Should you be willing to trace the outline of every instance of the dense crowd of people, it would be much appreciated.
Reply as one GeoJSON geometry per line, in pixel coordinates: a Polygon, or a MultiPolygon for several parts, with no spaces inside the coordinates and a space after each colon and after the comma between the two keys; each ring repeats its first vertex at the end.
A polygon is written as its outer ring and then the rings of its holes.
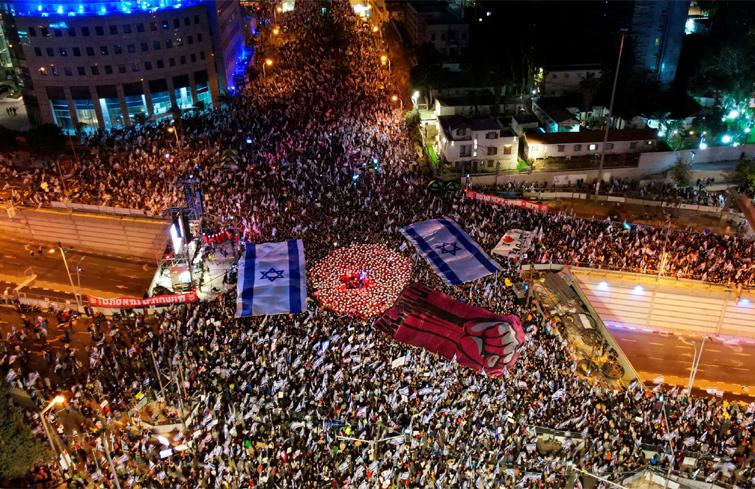
{"type": "MultiPolygon", "coordinates": [[[[115,466],[121,487],[360,487],[515,487],[562,488],[573,475],[568,464],[614,480],[646,464],[680,469],[686,454],[697,453],[700,479],[754,485],[752,464],[755,406],[689,396],[678,390],[649,390],[637,383],[622,389],[585,380],[575,369],[580,356],[567,341],[561,324],[535,307],[519,305],[509,283],[517,280],[517,265],[505,262],[501,273],[458,287],[447,286],[415,255],[413,278],[456,298],[498,313],[517,313],[528,335],[516,366],[499,379],[481,375],[426,352],[399,344],[371,328],[371,321],[330,313],[311,300],[304,314],[235,320],[235,292],[222,293],[216,300],[166,308],[152,317],[97,318],[90,326],[91,343],[82,353],[62,337],[60,349],[35,337],[35,320],[14,329],[2,341],[0,368],[6,381],[29,392],[39,405],[63,390],[67,407],[47,413],[50,422],[61,427],[80,486],[115,487],[110,467],[115,466]],[[143,393],[167,402],[150,404],[157,418],[180,425],[176,432],[159,437],[130,409],[143,393]],[[537,442],[538,425],[571,433],[560,446],[547,454],[537,442]],[[44,363],[29,357],[29,344],[41,350],[44,363]],[[667,455],[648,458],[643,450],[648,445],[667,455]],[[63,419],[76,419],[75,429],[62,429],[63,419]],[[408,358],[400,368],[391,365],[398,357],[408,358]]],[[[409,255],[397,229],[412,222],[444,215],[456,220],[482,247],[490,250],[507,228],[537,230],[537,241],[525,260],[653,272],[664,262],[668,275],[751,286],[755,281],[755,244],[741,236],[705,234],[578,218],[566,213],[548,214],[429,194],[424,177],[411,170],[416,158],[387,68],[380,63],[381,38],[343,2],[330,2],[324,12],[318,2],[303,2],[281,17],[281,34],[260,44],[257,58],[274,57],[275,64],[224,107],[178,121],[180,145],[162,124],[119,130],[93,138],[90,154],[61,166],[75,169],[70,179],[42,169],[28,174],[6,167],[4,176],[25,182],[15,194],[19,202],[40,204],[59,199],[141,208],[158,213],[181,202],[180,178],[192,173],[202,179],[207,228],[234,229],[253,242],[303,239],[308,263],[314,263],[334,248],[357,243],[382,243],[409,255]]],[[[76,318],[57,317],[67,335],[76,318]]],[[[28,421],[43,438],[39,415],[28,421]]]]}

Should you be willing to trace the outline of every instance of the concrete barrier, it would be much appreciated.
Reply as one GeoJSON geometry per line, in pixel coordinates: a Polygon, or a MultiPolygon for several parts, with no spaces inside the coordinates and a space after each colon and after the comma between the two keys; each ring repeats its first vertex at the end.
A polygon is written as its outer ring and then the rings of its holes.
{"type": "MultiPolygon", "coordinates": [[[[699,178],[706,169],[703,165],[707,163],[716,163],[739,160],[742,154],[749,158],[755,158],[755,143],[736,147],[730,146],[711,147],[704,149],[641,153],[636,166],[628,167],[605,168],[603,172],[603,179],[618,178],[637,180],[650,175],[661,173],[669,169],[680,159],[695,164],[694,170],[695,178],[699,178]]],[[[531,173],[509,173],[497,175],[474,175],[470,177],[472,186],[493,186],[509,182],[518,183],[541,183],[545,181],[548,185],[561,184],[568,182],[575,183],[580,179],[589,182],[596,180],[599,173],[597,169],[576,169],[553,171],[542,171],[531,173]]],[[[719,168],[711,167],[711,171],[721,173],[719,168]]],[[[465,185],[466,179],[462,175],[460,184],[465,185]]]]}
{"type": "MultiPolygon", "coordinates": [[[[731,215],[735,215],[744,219],[741,213],[724,208],[715,206],[706,206],[702,205],[650,200],[608,195],[600,195],[597,200],[618,203],[623,203],[635,205],[676,208],[681,209],[707,213],[720,214],[726,211],[731,215]]],[[[587,197],[587,193],[565,192],[522,192],[523,198],[531,200],[575,199],[585,200],[587,197]]]]}

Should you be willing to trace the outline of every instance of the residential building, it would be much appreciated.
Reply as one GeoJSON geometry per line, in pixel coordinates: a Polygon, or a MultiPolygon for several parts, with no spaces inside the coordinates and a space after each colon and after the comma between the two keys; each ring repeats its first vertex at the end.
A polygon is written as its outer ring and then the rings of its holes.
{"type": "Polygon", "coordinates": [[[436,116],[457,115],[472,117],[495,115],[514,114],[525,107],[521,98],[517,97],[512,98],[496,97],[491,91],[482,91],[484,92],[472,93],[463,95],[449,96],[442,95],[435,98],[435,112],[436,116]]]}
{"type": "MultiPolygon", "coordinates": [[[[528,159],[533,160],[551,158],[567,158],[601,154],[604,136],[604,131],[559,132],[545,133],[538,131],[526,131],[525,136],[525,151],[528,159]]],[[[624,129],[609,131],[605,150],[606,154],[627,154],[653,151],[657,150],[657,131],[650,129],[624,129]]]]}
{"type": "MultiPolygon", "coordinates": [[[[608,116],[608,110],[603,101],[586,104],[583,96],[579,94],[574,94],[569,96],[557,97],[544,97],[532,100],[533,112],[544,127],[547,132],[575,132],[585,128],[590,129],[596,126],[602,126],[608,116]]],[[[626,125],[626,121],[616,115],[612,120],[612,128],[621,129],[626,125]]]]}
{"type": "Polygon", "coordinates": [[[603,74],[603,66],[599,64],[577,64],[571,65],[547,66],[543,68],[541,94],[548,97],[557,97],[569,94],[578,93],[583,89],[583,81],[588,80],[592,80],[599,81],[603,74]]]}
{"type": "Polygon", "coordinates": [[[557,103],[552,102],[551,99],[545,98],[537,100],[532,100],[532,112],[544,126],[547,132],[575,132],[580,130],[580,123],[576,116],[557,103]]]}
{"type": "Polygon", "coordinates": [[[403,17],[403,25],[412,46],[417,49],[426,44],[430,44],[441,54],[445,56],[456,56],[461,54],[469,47],[469,26],[456,11],[451,10],[448,3],[444,1],[409,1],[402,4],[403,12],[398,17],[403,17]]]}
{"type": "Polygon", "coordinates": [[[521,139],[524,135],[525,131],[537,129],[539,126],[539,119],[533,114],[525,110],[520,110],[510,118],[509,124],[513,132],[521,139]]]}
{"type": "Polygon", "coordinates": [[[59,0],[54,3],[21,0],[6,2],[0,1],[5,28],[12,30],[10,38],[17,38],[19,42],[14,51],[23,88],[24,100],[32,123],[55,123],[68,133],[80,129],[107,129],[132,124],[139,114],[155,119],[171,116],[171,108],[189,109],[198,105],[213,106],[221,92],[234,90],[236,76],[243,73],[244,59],[242,17],[239,0],[143,0],[139,2],[108,0],[89,1],[59,0]]]}
{"type": "Polygon", "coordinates": [[[636,71],[641,71],[654,75],[662,85],[669,85],[674,81],[679,60],[690,4],[690,0],[635,0],[632,5],[632,9],[629,26],[629,37],[636,71]]]}
{"type": "Polygon", "coordinates": [[[439,117],[439,130],[437,144],[439,154],[458,171],[473,172],[492,172],[504,169],[512,169],[516,167],[518,159],[518,137],[509,129],[504,127],[498,119],[492,117],[478,118],[469,118],[456,115],[439,117]]]}

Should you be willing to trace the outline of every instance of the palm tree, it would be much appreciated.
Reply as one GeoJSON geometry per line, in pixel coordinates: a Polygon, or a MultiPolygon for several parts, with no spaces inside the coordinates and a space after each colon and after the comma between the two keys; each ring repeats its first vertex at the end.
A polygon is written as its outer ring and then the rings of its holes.
{"type": "Polygon", "coordinates": [[[218,102],[218,103],[221,107],[225,106],[229,106],[232,100],[232,97],[225,91],[221,91],[217,98],[218,102]]]}
{"type": "Polygon", "coordinates": [[[579,86],[582,92],[583,98],[584,109],[587,110],[591,109],[593,104],[594,96],[601,83],[600,79],[596,77],[594,72],[587,72],[585,76],[579,81],[579,86]]]}
{"type": "Polygon", "coordinates": [[[135,113],[132,117],[132,122],[136,125],[142,125],[146,124],[147,120],[147,115],[143,112],[137,112],[139,113],[135,113]]]}

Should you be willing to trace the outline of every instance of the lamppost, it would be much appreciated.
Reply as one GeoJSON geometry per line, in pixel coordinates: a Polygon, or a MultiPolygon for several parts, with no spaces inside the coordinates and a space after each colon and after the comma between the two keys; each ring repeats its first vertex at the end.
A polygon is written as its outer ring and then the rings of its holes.
{"type": "Polygon", "coordinates": [[[692,367],[688,384],[688,395],[691,399],[692,390],[697,373],[703,350],[705,343],[708,338],[707,336],[703,336],[700,348],[698,351],[695,341],[692,342],[693,350],[693,354],[692,367]]]}
{"type": "Polygon", "coordinates": [[[664,243],[661,256],[661,262],[659,265],[658,273],[656,281],[659,281],[663,272],[667,258],[667,254],[666,250],[669,238],[669,234],[671,222],[671,216],[669,215],[666,219],[666,230],[664,243]]]}
{"type": "MultiPolygon", "coordinates": [[[[60,243],[58,243],[57,247],[61,254],[64,264],[76,301],[77,308],[77,312],[81,312],[81,307],[82,307],[80,294],[77,288],[74,284],[70,270],[67,261],[66,257],[66,253],[64,249],[60,243]]],[[[54,253],[56,249],[51,248],[49,253],[54,253]]]]}
{"type": "Polygon", "coordinates": [[[266,77],[266,67],[269,67],[273,65],[273,60],[270,58],[266,58],[263,63],[262,65],[263,71],[263,77],[266,77]]]}
{"type": "Polygon", "coordinates": [[[595,192],[596,201],[599,194],[600,187],[603,176],[603,169],[606,147],[608,139],[611,120],[613,116],[613,111],[614,103],[619,71],[624,44],[626,30],[622,30],[619,49],[610,100],[608,117],[605,125],[603,143],[601,149],[601,154],[599,163],[597,180],[595,192]]]}
{"type": "Polygon", "coordinates": [[[167,129],[169,133],[173,133],[175,135],[176,143],[177,148],[180,148],[180,144],[178,132],[173,126],[169,126],[167,129]]]}
{"type": "Polygon", "coordinates": [[[395,103],[396,102],[398,101],[400,105],[401,110],[403,111],[403,100],[397,95],[395,94],[391,96],[391,101],[395,103]]]}
{"type": "Polygon", "coordinates": [[[387,65],[389,73],[391,70],[391,62],[390,57],[389,59],[387,55],[381,55],[380,57],[380,61],[383,66],[387,65]]]}
{"type": "Polygon", "coordinates": [[[48,404],[40,413],[40,417],[46,434],[48,438],[48,441],[53,451],[58,459],[60,454],[58,448],[55,444],[52,437],[51,432],[51,427],[48,426],[46,419],[46,414],[55,406],[64,404],[66,400],[64,396],[60,395],[56,395],[55,397],[50,400],[48,404]]]}
{"type": "Polygon", "coordinates": [[[80,265],[86,257],[87,256],[82,256],[79,260],[75,269],[77,277],[77,286],[79,290],[81,290],[80,277],[80,272],[83,271],[83,270],[80,265]]]}

